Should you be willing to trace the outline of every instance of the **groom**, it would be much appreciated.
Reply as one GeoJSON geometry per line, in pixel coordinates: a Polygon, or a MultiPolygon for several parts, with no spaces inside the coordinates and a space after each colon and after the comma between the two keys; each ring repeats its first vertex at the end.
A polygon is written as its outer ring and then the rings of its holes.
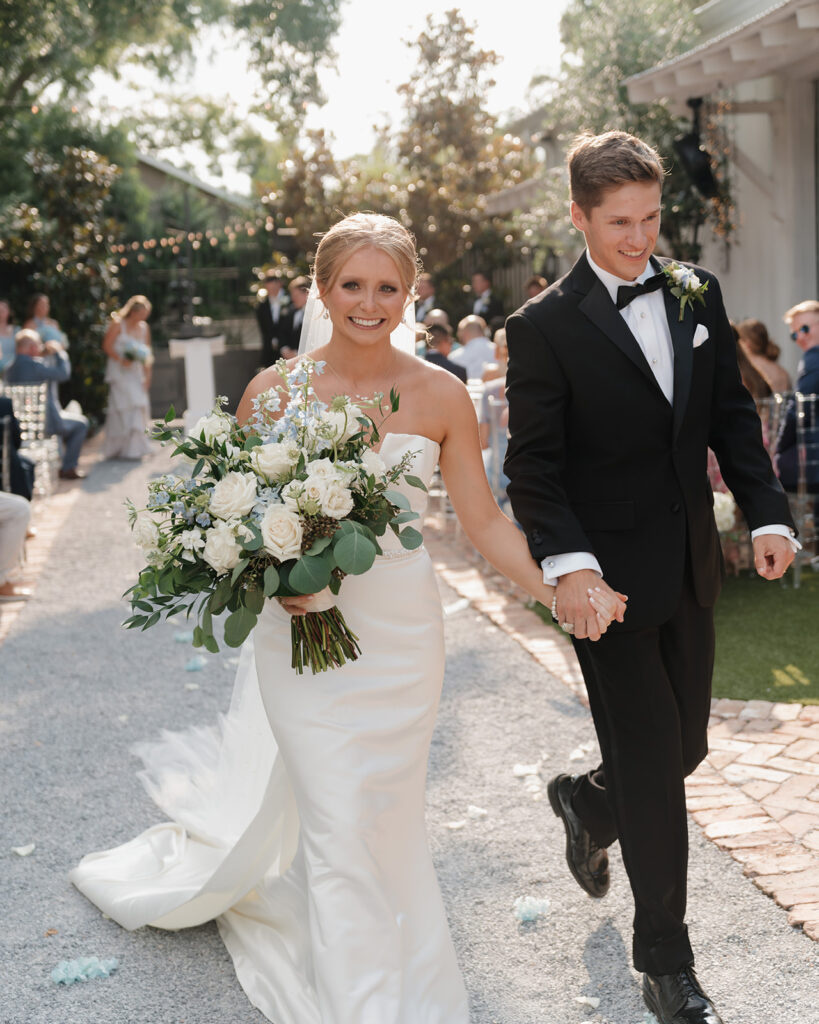
{"type": "Polygon", "coordinates": [[[507,320],[510,440],[505,465],[512,507],[547,582],[557,583],[553,614],[572,637],[585,679],[603,763],[585,776],[558,775],[548,786],[549,798],[566,831],[566,855],[571,874],[590,896],[603,897],[610,886],[606,848],[618,839],[635,901],[633,953],[635,967],[644,974],[643,999],[662,1024],[721,1024],[721,1019],[696,979],[686,925],[687,827],[684,780],[705,757],[714,649],[713,606],[721,587],[722,561],[706,467],[708,446],[716,453],[724,477],[752,531],[756,570],[766,579],[780,578],[792,560],[795,544],[787,500],[772,471],[753,402],[739,380],[733,336],[715,277],[700,268],[682,286],[662,272],[671,261],[651,257],[659,234],[663,169],[656,151],[623,131],[579,138],[569,154],[572,222],[585,236],[587,249],[569,273],[507,320]],[[628,595],[627,616],[595,644],[586,639],[594,623],[587,588],[609,586],[628,595]]]}

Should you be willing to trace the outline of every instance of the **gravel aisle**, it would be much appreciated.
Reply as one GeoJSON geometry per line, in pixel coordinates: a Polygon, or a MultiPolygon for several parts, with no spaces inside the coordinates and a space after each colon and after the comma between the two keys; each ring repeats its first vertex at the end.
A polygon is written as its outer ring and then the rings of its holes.
{"type": "MultiPolygon", "coordinates": [[[[125,496],[141,497],[147,475],[164,471],[164,455],[158,454],[143,466],[101,462],[90,476],[57,541],[36,593],[0,649],[0,778],[5,804],[0,845],[3,991],[1,1024],[264,1024],[247,1002],[213,924],[177,934],[148,929],[129,934],[103,917],[67,883],[66,872],[84,853],[122,842],[158,819],[136,776],[129,745],[160,730],[211,721],[230,699],[233,652],[208,657],[202,671],[184,670],[198,652],[174,638],[185,626],[161,625],[145,635],[120,630],[125,608],[118,597],[133,580],[140,558],[131,543],[122,506],[125,496]],[[52,984],[48,974],[57,961],[91,955],[119,958],[120,968],[111,978],[63,988],[52,984]],[[31,842],[36,850],[23,858],[10,850],[31,842]]],[[[562,685],[546,674],[509,638],[444,587],[449,655],[445,690],[430,763],[429,830],[455,939],[472,998],[475,1024],[636,1024],[647,1019],[628,962],[630,903],[624,874],[615,851],[612,892],[602,901],[591,901],[573,884],[564,866],[562,833],[545,797],[545,780],[568,765],[580,771],[591,763],[593,734],[588,714],[562,685]],[[511,910],[516,897],[527,895],[549,899],[550,909],[537,923],[519,924],[511,910]],[[540,762],[544,791],[539,802],[512,767],[540,762]],[[597,1010],[575,1001],[580,995],[600,999],[597,1010]],[[470,804],[488,812],[482,819],[467,816],[470,804]]],[[[702,838],[692,825],[691,928],[700,974],[729,1024],[786,1024],[815,1021],[819,979],[819,947],[788,926],[785,914],[742,877],[739,867],[702,838]]]]}

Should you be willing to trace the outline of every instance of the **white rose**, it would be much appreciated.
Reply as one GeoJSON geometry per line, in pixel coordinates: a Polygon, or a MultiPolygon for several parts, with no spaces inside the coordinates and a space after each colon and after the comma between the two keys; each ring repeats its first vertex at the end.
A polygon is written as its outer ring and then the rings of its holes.
{"type": "Polygon", "coordinates": [[[159,540],[159,531],[157,525],[151,518],[146,515],[141,515],[137,519],[134,525],[133,530],[134,539],[137,545],[146,550],[156,548],[159,540]]]}
{"type": "Polygon", "coordinates": [[[699,277],[694,272],[689,272],[687,284],[693,291],[699,288],[701,284],[699,277]]]}
{"type": "Polygon", "coordinates": [[[356,418],[363,415],[359,407],[351,404],[342,410],[328,410],[322,413],[321,419],[327,428],[328,436],[338,444],[344,443],[352,436],[362,429],[356,418]]]}
{"type": "Polygon", "coordinates": [[[274,442],[257,446],[251,450],[251,463],[256,472],[268,479],[275,479],[292,469],[298,458],[298,451],[294,452],[292,447],[283,443],[274,442]]]}
{"type": "Polygon", "coordinates": [[[302,534],[303,534],[301,522],[297,513],[283,505],[270,505],[265,513],[259,525],[265,550],[279,560],[284,560],[298,557],[301,553],[302,534]]]}
{"type": "Polygon", "coordinates": [[[220,575],[231,570],[239,563],[241,548],[234,535],[233,527],[225,522],[219,522],[207,531],[202,557],[220,575]]]}
{"type": "Polygon", "coordinates": [[[303,489],[300,504],[305,505],[310,501],[321,507],[324,503],[325,495],[329,487],[331,487],[336,482],[323,477],[315,477],[309,474],[303,483],[303,489]]]}
{"type": "Polygon", "coordinates": [[[352,511],[354,503],[351,493],[348,489],[337,483],[331,483],[326,487],[322,504],[324,514],[335,519],[342,519],[352,511]]]}
{"type": "Polygon", "coordinates": [[[209,415],[199,419],[188,435],[199,440],[203,432],[207,443],[211,444],[220,443],[227,440],[230,434],[231,422],[227,417],[217,412],[213,412],[209,415]]]}
{"type": "Polygon", "coordinates": [[[386,473],[386,465],[380,455],[370,448],[366,448],[362,453],[361,460],[363,466],[367,474],[378,478],[382,476],[386,473]]]}
{"type": "Polygon", "coordinates": [[[209,507],[212,514],[224,520],[241,517],[249,513],[256,501],[256,478],[254,474],[233,471],[227,474],[223,479],[216,483],[210,498],[210,503],[209,507]]]}
{"type": "Polygon", "coordinates": [[[338,473],[335,465],[329,458],[322,458],[310,462],[307,467],[308,476],[317,479],[321,479],[329,481],[338,479],[338,473]]]}

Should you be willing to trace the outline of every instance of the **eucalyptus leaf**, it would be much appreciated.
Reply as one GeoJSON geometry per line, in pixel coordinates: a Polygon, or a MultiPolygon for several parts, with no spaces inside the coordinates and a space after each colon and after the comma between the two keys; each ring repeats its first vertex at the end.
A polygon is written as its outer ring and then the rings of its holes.
{"type": "Polygon", "coordinates": [[[402,509],[408,510],[412,508],[409,499],[402,493],[398,491],[390,489],[386,489],[383,493],[384,497],[394,505],[402,509]]]}
{"type": "Polygon", "coordinates": [[[206,635],[204,638],[204,645],[205,649],[214,654],[219,652],[219,648],[218,643],[213,635],[206,635]]]}
{"type": "Polygon", "coordinates": [[[412,486],[420,489],[426,492],[428,487],[417,477],[413,475],[405,475],[404,479],[408,484],[412,486]]]}
{"type": "Polygon", "coordinates": [[[334,558],[339,568],[346,573],[354,575],[362,574],[370,569],[376,556],[376,545],[365,536],[356,532],[343,537],[334,547],[334,558]]]}
{"type": "Polygon", "coordinates": [[[234,585],[242,573],[249,563],[249,559],[241,559],[234,568],[230,578],[231,585],[234,585]]]}
{"type": "Polygon", "coordinates": [[[399,538],[403,547],[408,550],[413,550],[421,546],[423,542],[423,537],[420,532],[411,527],[407,527],[399,534],[399,538]]]}
{"type": "Polygon", "coordinates": [[[392,518],[390,525],[394,524],[396,525],[418,519],[419,517],[418,513],[410,510],[406,511],[403,511],[392,518]]]}
{"type": "Polygon", "coordinates": [[[244,603],[246,608],[258,615],[263,611],[265,600],[264,590],[260,587],[255,586],[245,591],[244,603]]]}
{"type": "Polygon", "coordinates": [[[239,647],[245,640],[257,622],[257,615],[246,607],[241,606],[231,613],[225,621],[224,636],[225,643],[231,647],[239,647]]]}
{"type": "Polygon", "coordinates": [[[280,580],[279,573],[275,566],[271,565],[267,567],[264,573],[263,591],[266,597],[270,597],[274,596],[278,588],[280,580]]]}
{"type": "Polygon", "coordinates": [[[244,448],[245,451],[250,451],[254,448],[262,444],[262,439],[257,434],[253,434],[245,441],[244,448]]]}
{"type": "Polygon", "coordinates": [[[328,559],[320,556],[314,557],[304,554],[295,564],[291,570],[289,578],[289,586],[298,593],[307,594],[313,594],[325,588],[329,584],[331,573],[331,565],[328,559]]]}
{"type": "Polygon", "coordinates": [[[165,415],[164,420],[166,424],[172,422],[176,417],[176,413],[175,408],[173,404],[171,404],[168,409],[165,415]]]}
{"type": "Polygon", "coordinates": [[[194,627],[192,641],[192,645],[197,648],[201,647],[204,642],[204,630],[198,625],[194,627]]]}
{"type": "Polygon", "coordinates": [[[218,582],[209,600],[209,607],[212,612],[217,613],[223,608],[231,596],[232,590],[232,585],[229,578],[223,577],[218,582]]]}
{"type": "Polygon", "coordinates": [[[261,533],[258,527],[255,523],[249,523],[248,526],[252,534],[251,539],[244,541],[243,546],[244,550],[254,552],[258,550],[262,545],[262,538],[261,533]]]}
{"type": "Polygon", "coordinates": [[[325,550],[332,542],[332,537],[318,537],[313,542],[310,548],[305,554],[309,556],[316,556],[325,550]]]}

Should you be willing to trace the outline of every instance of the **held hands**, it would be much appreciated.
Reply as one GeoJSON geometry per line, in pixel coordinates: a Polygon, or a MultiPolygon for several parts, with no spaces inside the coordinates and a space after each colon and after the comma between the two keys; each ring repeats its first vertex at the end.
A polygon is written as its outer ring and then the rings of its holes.
{"type": "Polygon", "coordinates": [[[574,628],[565,630],[580,640],[586,638],[594,641],[599,639],[613,620],[622,622],[625,614],[627,597],[613,590],[592,570],[585,569],[567,574],[559,578],[553,603],[558,622],[565,627],[570,625],[574,628]]]}
{"type": "Polygon", "coordinates": [[[281,597],[277,599],[284,610],[292,616],[298,616],[313,612],[327,611],[336,604],[336,597],[328,586],[317,593],[310,595],[297,595],[290,597],[281,597]]]}
{"type": "Polygon", "coordinates": [[[763,534],[756,537],[753,541],[754,560],[757,573],[765,579],[773,580],[781,578],[793,560],[795,554],[793,546],[787,537],[777,534],[763,534]]]}

